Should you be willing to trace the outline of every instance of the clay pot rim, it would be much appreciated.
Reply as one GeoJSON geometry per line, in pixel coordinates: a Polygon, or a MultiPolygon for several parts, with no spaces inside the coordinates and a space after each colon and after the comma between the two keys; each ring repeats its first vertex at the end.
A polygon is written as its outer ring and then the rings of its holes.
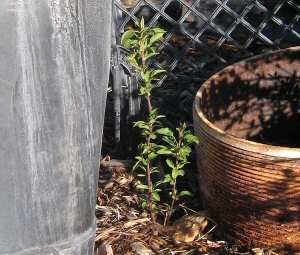
{"type": "Polygon", "coordinates": [[[203,83],[201,87],[198,91],[195,98],[194,103],[194,113],[199,120],[199,123],[206,133],[207,133],[224,143],[233,147],[237,147],[246,151],[257,153],[274,157],[278,157],[290,159],[300,159],[300,150],[299,148],[279,146],[269,145],[248,140],[247,139],[239,138],[225,132],[217,127],[206,118],[202,111],[200,107],[200,102],[204,89],[209,88],[210,82],[221,74],[231,69],[233,66],[238,65],[244,66],[245,63],[249,61],[262,58],[266,56],[277,54],[286,51],[300,51],[300,46],[285,49],[259,55],[240,61],[229,66],[216,73],[203,83]]]}

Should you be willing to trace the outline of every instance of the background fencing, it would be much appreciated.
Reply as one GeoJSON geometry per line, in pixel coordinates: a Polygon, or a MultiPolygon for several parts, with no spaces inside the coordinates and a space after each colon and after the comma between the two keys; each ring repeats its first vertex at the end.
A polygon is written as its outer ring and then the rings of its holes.
{"type": "Polygon", "coordinates": [[[244,58],[272,50],[300,45],[300,13],[299,0],[205,0],[114,0],[113,48],[111,74],[111,84],[108,105],[109,112],[115,113],[105,130],[114,129],[114,141],[103,141],[109,144],[123,144],[121,151],[125,152],[130,140],[127,121],[140,112],[140,103],[137,93],[136,78],[131,72],[125,60],[126,53],[120,45],[121,34],[143,16],[148,27],[159,26],[164,28],[168,31],[159,49],[161,53],[154,64],[167,70],[167,74],[156,84],[164,87],[157,92],[157,104],[166,109],[174,107],[179,109],[169,113],[169,117],[177,119],[190,119],[194,94],[204,80],[225,66],[244,58]],[[160,97],[159,92],[165,96],[160,97]]]}

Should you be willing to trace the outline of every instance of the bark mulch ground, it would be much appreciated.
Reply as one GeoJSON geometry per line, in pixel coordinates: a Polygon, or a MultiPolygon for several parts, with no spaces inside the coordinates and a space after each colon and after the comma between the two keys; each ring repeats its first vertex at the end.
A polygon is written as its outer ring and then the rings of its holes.
{"type": "MultiPolygon", "coordinates": [[[[117,161],[107,158],[102,161],[100,172],[99,185],[97,192],[97,205],[96,209],[97,223],[95,254],[98,255],[141,255],[160,254],[165,255],[186,254],[241,254],[248,255],[252,254],[263,255],[273,255],[278,254],[273,251],[265,251],[261,249],[243,250],[239,247],[230,245],[222,240],[217,240],[212,237],[217,228],[215,224],[209,224],[205,231],[198,234],[194,241],[187,243],[176,243],[174,240],[174,228],[170,227],[165,228],[161,225],[153,225],[148,214],[141,209],[139,194],[135,187],[135,179],[130,173],[129,165],[127,161],[117,161]]],[[[186,214],[197,215],[197,211],[185,210],[186,214]]]]}

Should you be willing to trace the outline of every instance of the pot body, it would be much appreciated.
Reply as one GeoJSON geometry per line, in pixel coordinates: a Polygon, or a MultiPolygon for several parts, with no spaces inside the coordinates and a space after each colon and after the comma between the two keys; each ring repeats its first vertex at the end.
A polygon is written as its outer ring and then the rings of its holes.
{"type": "Polygon", "coordinates": [[[106,93],[108,80],[110,49],[110,18],[111,1],[107,0],[28,0],[24,1],[10,0],[0,0],[0,29],[2,37],[0,43],[0,135],[1,139],[0,160],[0,254],[20,255],[53,254],[93,254],[93,244],[95,229],[95,220],[94,211],[96,200],[95,195],[97,180],[106,93]]]}
{"type": "Polygon", "coordinates": [[[300,245],[300,142],[299,138],[300,90],[299,78],[300,74],[300,47],[288,49],[252,58],[233,65],[216,74],[203,84],[197,94],[194,106],[194,120],[195,130],[200,142],[197,148],[197,156],[200,185],[206,206],[228,238],[242,244],[253,246],[271,246],[286,249],[299,249],[300,245]]]}

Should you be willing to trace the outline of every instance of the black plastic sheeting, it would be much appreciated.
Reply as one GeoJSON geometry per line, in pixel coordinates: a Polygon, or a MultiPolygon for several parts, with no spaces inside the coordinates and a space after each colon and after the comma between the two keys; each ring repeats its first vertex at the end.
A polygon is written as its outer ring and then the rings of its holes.
{"type": "Polygon", "coordinates": [[[0,7],[0,165],[0,254],[20,255],[77,254],[92,255],[95,226],[94,208],[96,200],[95,198],[103,121],[109,70],[111,17],[111,0],[0,0],[0,7]]]}

